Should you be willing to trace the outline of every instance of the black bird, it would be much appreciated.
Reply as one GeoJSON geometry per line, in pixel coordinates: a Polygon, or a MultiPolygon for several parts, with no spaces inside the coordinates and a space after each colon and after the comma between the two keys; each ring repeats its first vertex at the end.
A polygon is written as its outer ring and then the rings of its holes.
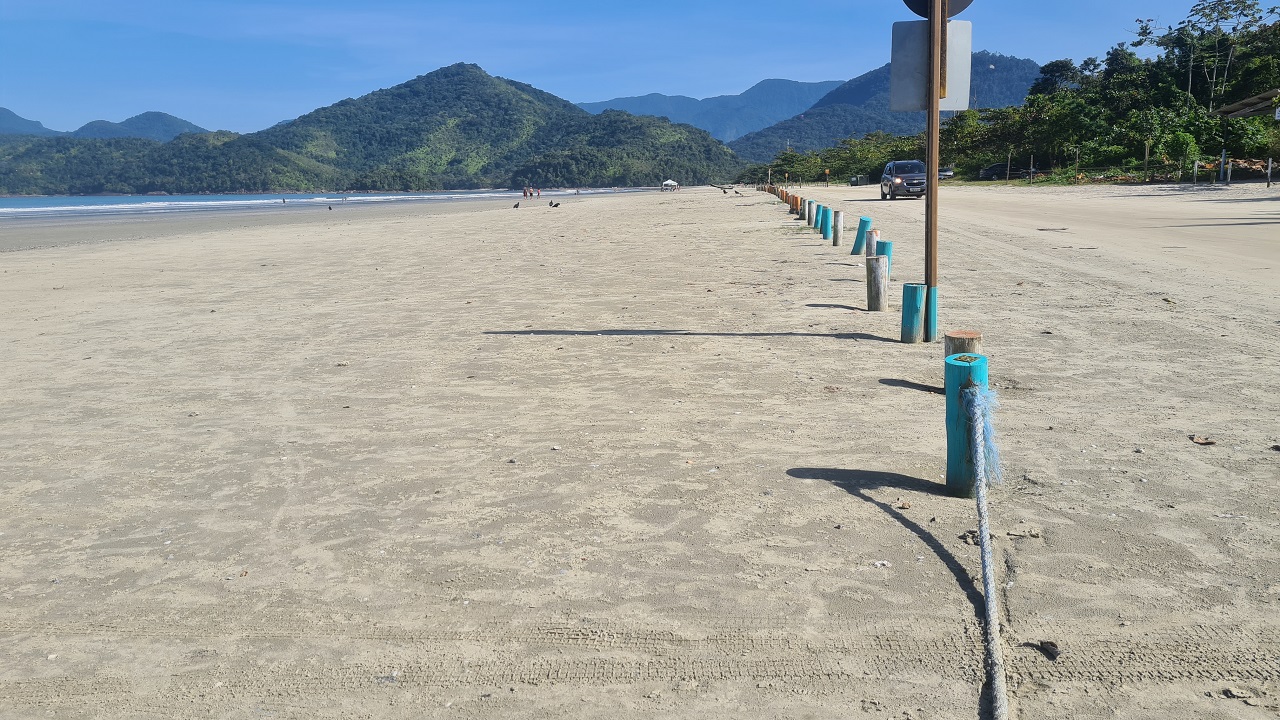
{"type": "Polygon", "coordinates": [[[550,207],[552,207],[556,208],[560,207],[560,203],[556,202],[550,207]]]}
{"type": "Polygon", "coordinates": [[[742,193],[738,192],[740,191],[735,190],[735,195],[742,196],[742,193]]]}
{"type": "Polygon", "coordinates": [[[728,194],[728,190],[724,188],[721,188],[723,193],[727,195],[728,194]]]}
{"type": "Polygon", "coordinates": [[[554,207],[555,205],[554,201],[549,201],[549,207],[554,207]]]}
{"type": "Polygon", "coordinates": [[[517,209],[520,207],[520,203],[518,201],[513,207],[513,209],[517,209]]]}

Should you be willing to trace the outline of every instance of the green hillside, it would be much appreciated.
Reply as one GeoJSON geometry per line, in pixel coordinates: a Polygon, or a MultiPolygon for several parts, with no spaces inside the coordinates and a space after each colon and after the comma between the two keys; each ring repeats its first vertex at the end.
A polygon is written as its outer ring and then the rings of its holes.
{"type": "MultiPolygon", "coordinates": [[[[766,162],[789,147],[800,152],[831,147],[844,138],[863,136],[876,131],[899,135],[914,134],[924,130],[925,113],[898,113],[889,111],[890,73],[887,64],[849,81],[832,91],[801,114],[733,141],[729,145],[740,156],[752,162],[766,162]]],[[[1039,75],[1039,65],[1033,61],[983,51],[973,52],[970,106],[974,108],[997,108],[1021,104],[1032,84],[1039,75]]]]}
{"type": "Polygon", "coordinates": [[[209,131],[192,123],[162,112],[146,112],[118,123],[101,120],[90,122],[70,134],[74,137],[102,139],[121,138],[139,138],[166,142],[184,133],[204,133],[209,131]]]}
{"type": "Polygon", "coordinates": [[[703,130],[654,118],[639,118],[616,112],[595,116],[564,100],[522,83],[491,76],[475,65],[457,64],[357,99],[349,99],[249,136],[225,132],[183,135],[165,144],[144,140],[0,137],[0,193],[19,194],[250,192],[295,191],[418,191],[479,187],[645,185],[671,177],[687,184],[731,179],[745,164],[703,130]]]}

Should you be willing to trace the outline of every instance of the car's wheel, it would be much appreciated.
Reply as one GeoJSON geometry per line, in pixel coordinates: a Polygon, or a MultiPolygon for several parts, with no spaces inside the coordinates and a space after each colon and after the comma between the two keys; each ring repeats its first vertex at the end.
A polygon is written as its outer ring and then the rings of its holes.
{"type": "Polygon", "coordinates": [[[889,200],[892,201],[896,200],[896,192],[892,190],[891,190],[889,194],[889,200]]]}
{"type": "Polygon", "coordinates": [[[880,193],[881,200],[887,200],[889,196],[882,189],[880,193]]]}

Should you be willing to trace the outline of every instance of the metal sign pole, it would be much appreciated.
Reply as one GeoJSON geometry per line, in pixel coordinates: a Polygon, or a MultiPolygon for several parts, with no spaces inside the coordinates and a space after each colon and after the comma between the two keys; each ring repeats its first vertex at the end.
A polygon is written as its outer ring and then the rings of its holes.
{"type": "Polygon", "coordinates": [[[925,342],[935,342],[938,338],[937,304],[938,280],[938,175],[940,164],[940,111],[942,86],[943,48],[943,34],[946,30],[947,16],[946,0],[931,0],[929,16],[929,79],[927,91],[926,170],[925,265],[926,302],[925,313],[925,342]]]}

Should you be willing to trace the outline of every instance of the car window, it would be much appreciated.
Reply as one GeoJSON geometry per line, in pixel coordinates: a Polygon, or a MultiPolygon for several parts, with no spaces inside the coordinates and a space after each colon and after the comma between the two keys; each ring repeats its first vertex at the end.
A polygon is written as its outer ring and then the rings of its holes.
{"type": "Polygon", "coordinates": [[[896,163],[894,167],[896,174],[926,173],[926,169],[923,163],[916,161],[896,163]]]}

